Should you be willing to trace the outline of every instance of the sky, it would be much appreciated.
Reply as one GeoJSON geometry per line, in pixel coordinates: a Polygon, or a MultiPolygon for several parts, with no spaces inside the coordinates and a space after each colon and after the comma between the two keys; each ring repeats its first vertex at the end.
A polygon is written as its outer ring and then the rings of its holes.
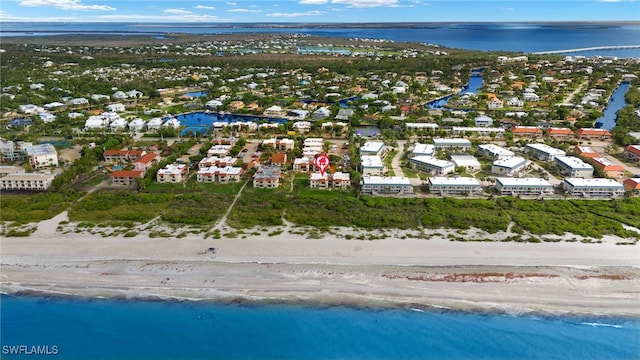
{"type": "Polygon", "coordinates": [[[245,1],[207,0],[0,0],[0,21],[97,22],[147,22],[151,23],[168,22],[236,23],[241,22],[299,22],[303,23],[334,22],[443,22],[449,21],[464,22],[572,21],[640,21],[640,0],[495,0],[489,1],[475,0],[261,0],[245,1]]]}

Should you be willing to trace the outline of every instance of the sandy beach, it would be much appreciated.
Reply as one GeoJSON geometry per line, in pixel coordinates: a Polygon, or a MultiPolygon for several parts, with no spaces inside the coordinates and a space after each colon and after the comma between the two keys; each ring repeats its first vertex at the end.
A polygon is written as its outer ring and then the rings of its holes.
{"type": "Polygon", "coordinates": [[[599,243],[566,242],[519,243],[507,242],[471,242],[449,241],[444,230],[428,239],[402,238],[400,231],[380,240],[348,240],[335,234],[325,234],[319,239],[311,239],[286,229],[280,234],[255,233],[241,237],[216,239],[191,236],[180,238],[152,238],[145,234],[127,238],[121,235],[109,237],[86,234],[62,234],[54,229],[54,220],[43,223],[31,237],[1,238],[1,291],[8,293],[62,294],[97,297],[212,300],[221,301],[306,301],[314,303],[437,307],[515,313],[567,313],[640,316],[640,253],[638,245],[616,245],[622,239],[606,238],[599,243]]]}

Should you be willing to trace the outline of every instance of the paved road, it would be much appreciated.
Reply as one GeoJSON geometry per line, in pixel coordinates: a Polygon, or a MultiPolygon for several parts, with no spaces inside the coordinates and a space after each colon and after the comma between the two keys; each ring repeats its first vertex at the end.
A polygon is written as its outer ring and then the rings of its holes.
{"type": "MultiPolygon", "coordinates": [[[[405,176],[403,171],[401,167],[401,160],[404,153],[407,141],[405,140],[397,141],[398,147],[398,151],[392,160],[391,164],[394,172],[396,176],[405,176]]],[[[410,182],[414,186],[422,186],[422,180],[417,177],[409,177],[410,182]]]]}

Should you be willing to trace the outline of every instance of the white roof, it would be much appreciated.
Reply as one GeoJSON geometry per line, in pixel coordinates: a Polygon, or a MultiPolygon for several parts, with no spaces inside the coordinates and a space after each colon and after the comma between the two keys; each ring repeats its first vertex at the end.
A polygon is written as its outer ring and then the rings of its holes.
{"type": "Polygon", "coordinates": [[[476,186],[480,187],[481,186],[480,182],[476,179],[471,177],[430,177],[428,182],[432,185],[441,186],[476,186]]]}
{"type": "Polygon", "coordinates": [[[416,143],[414,148],[412,152],[414,154],[433,154],[435,151],[435,146],[431,144],[424,144],[416,143]]]}
{"type": "Polygon", "coordinates": [[[315,172],[310,174],[310,180],[314,181],[323,180],[321,179],[328,180],[328,173],[326,173],[326,172],[322,174],[319,172],[315,172]]]}
{"type": "Polygon", "coordinates": [[[489,132],[504,133],[506,129],[499,127],[461,127],[455,126],[451,129],[455,132],[463,132],[467,131],[474,132],[489,132]]]}
{"type": "Polygon", "coordinates": [[[623,188],[623,185],[619,183],[612,179],[604,178],[592,178],[588,179],[578,178],[568,178],[564,181],[575,187],[601,188],[604,187],[619,188],[623,188]]]}
{"type": "Polygon", "coordinates": [[[554,148],[548,145],[539,143],[534,143],[530,144],[526,144],[526,148],[527,147],[552,155],[559,156],[566,155],[565,151],[564,151],[560,149],[554,148]]]}
{"type": "Polygon", "coordinates": [[[430,128],[435,129],[439,128],[439,125],[434,123],[405,123],[405,126],[408,128],[430,128]]]}
{"type": "Polygon", "coordinates": [[[496,155],[500,157],[503,156],[513,156],[514,154],[513,152],[507,149],[501,147],[494,144],[482,144],[477,146],[479,148],[496,155]]]}
{"type": "Polygon", "coordinates": [[[455,163],[457,167],[458,166],[466,166],[464,167],[473,166],[480,167],[481,165],[479,161],[474,157],[472,155],[464,154],[453,154],[449,157],[451,157],[451,161],[455,163]]]}
{"type": "Polygon", "coordinates": [[[441,145],[447,145],[452,144],[461,146],[462,145],[467,146],[471,146],[471,141],[467,139],[461,138],[434,138],[433,141],[436,146],[441,145]]]}
{"type": "Polygon", "coordinates": [[[528,187],[547,187],[551,188],[552,186],[547,180],[540,178],[520,178],[503,177],[499,178],[496,178],[496,182],[500,183],[503,186],[528,187]]]}
{"type": "Polygon", "coordinates": [[[349,173],[337,172],[333,174],[333,179],[336,180],[349,181],[350,179],[350,175],[349,173]]]}
{"type": "Polygon", "coordinates": [[[593,158],[593,160],[603,165],[604,166],[615,166],[620,164],[618,164],[613,162],[606,158],[602,157],[595,157],[597,158],[593,158]]]}
{"type": "Polygon", "coordinates": [[[597,153],[594,149],[589,146],[578,146],[578,149],[583,153],[597,153]]]}
{"type": "Polygon", "coordinates": [[[504,157],[494,161],[492,165],[507,168],[514,168],[525,165],[528,161],[525,159],[521,157],[517,156],[510,156],[508,157],[504,157]]]}
{"type": "Polygon", "coordinates": [[[402,185],[411,186],[411,182],[410,182],[409,178],[403,177],[395,177],[369,176],[362,177],[362,181],[364,185],[402,185]]]}
{"type": "Polygon", "coordinates": [[[579,158],[572,156],[558,156],[554,158],[558,162],[560,162],[568,167],[572,169],[592,169],[593,171],[593,166],[585,162],[579,158]]]}
{"type": "Polygon", "coordinates": [[[361,156],[361,164],[363,168],[382,168],[383,166],[383,162],[381,158],[379,156],[375,155],[365,155],[361,156]]]}
{"type": "Polygon", "coordinates": [[[411,159],[411,161],[413,161],[418,162],[441,168],[455,167],[455,163],[445,160],[438,159],[430,156],[417,156],[411,159]]]}
{"type": "Polygon", "coordinates": [[[367,141],[361,148],[360,146],[360,152],[364,152],[375,153],[379,152],[384,146],[384,143],[382,142],[367,141]]]}

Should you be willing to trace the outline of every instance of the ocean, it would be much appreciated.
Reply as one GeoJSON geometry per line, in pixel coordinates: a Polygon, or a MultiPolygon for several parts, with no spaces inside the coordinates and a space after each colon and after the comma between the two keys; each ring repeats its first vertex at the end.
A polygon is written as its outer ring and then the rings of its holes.
{"type": "Polygon", "coordinates": [[[438,359],[636,359],[640,356],[640,320],[581,316],[548,316],[491,314],[431,309],[379,308],[291,304],[217,303],[182,301],[136,301],[2,295],[1,339],[3,360],[24,357],[26,351],[55,351],[57,356],[45,355],[39,358],[84,359],[438,359]],[[22,347],[23,355],[14,355],[22,347]]]}
{"type": "MultiPolygon", "coordinates": [[[[174,33],[205,34],[270,32],[271,33],[296,33],[320,36],[351,38],[383,39],[396,41],[430,43],[455,48],[489,51],[533,52],[585,48],[605,46],[640,45],[640,24],[617,24],[539,23],[426,23],[419,27],[409,28],[399,26],[382,28],[360,27],[314,27],[301,25],[297,26],[280,27],[275,24],[261,26],[254,24],[182,24],[164,23],[160,24],[140,23],[30,23],[2,22],[0,26],[0,36],[56,35],[90,33],[97,34],[132,34],[158,36],[174,33]]],[[[604,50],[577,52],[570,54],[588,56],[607,56],[640,58],[640,49],[630,49],[604,50]]]]}

